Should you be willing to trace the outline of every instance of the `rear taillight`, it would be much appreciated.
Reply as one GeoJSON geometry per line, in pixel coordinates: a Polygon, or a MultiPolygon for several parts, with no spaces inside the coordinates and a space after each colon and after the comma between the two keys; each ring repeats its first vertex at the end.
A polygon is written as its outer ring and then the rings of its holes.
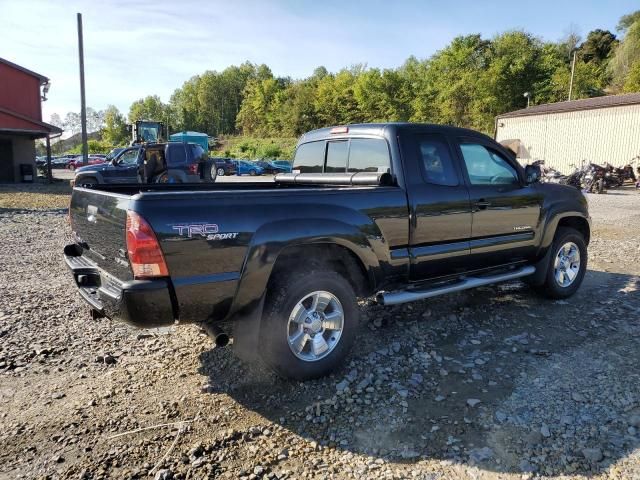
{"type": "Polygon", "coordinates": [[[128,210],[126,224],[126,241],[129,260],[134,274],[134,278],[139,279],[168,276],[168,271],[163,254],[154,232],[146,220],[135,212],[128,210]]]}
{"type": "Polygon", "coordinates": [[[194,164],[189,165],[188,169],[189,173],[194,175],[199,174],[199,165],[198,163],[194,163],[194,164]]]}

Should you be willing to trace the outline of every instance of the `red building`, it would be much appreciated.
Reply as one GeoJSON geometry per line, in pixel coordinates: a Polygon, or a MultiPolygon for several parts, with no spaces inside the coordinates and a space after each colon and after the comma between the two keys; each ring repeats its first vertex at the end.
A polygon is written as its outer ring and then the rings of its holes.
{"type": "Polygon", "coordinates": [[[49,82],[48,78],[1,58],[0,59],[0,183],[21,181],[20,164],[27,164],[32,165],[35,174],[35,139],[56,135],[63,131],[59,128],[42,121],[42,115],[41,102],[44,98],[41,92],[41,86],[45,94],[49,82]]]}

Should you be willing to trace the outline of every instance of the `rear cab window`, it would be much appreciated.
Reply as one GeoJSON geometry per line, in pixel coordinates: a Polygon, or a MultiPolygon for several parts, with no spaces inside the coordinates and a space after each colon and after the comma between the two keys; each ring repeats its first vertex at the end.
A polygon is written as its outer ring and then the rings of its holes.
{"type": "Polygon", "coordinates": [[[354,173],[364,172],[385,173],[390,171],[390,155],[387,143],[383,138],[351,138],[349,139],[324,140],[305,143],[298,146],[293,163],[293,173],[343,173],[347,172],[354,173]]]}

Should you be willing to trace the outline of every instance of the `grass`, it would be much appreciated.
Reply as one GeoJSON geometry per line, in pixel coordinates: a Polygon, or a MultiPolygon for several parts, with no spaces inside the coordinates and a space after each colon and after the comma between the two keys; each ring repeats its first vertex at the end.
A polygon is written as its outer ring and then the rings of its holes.
{"type": "Polygon", "coordinates": [[[68,181],[58,181],[51,184],[36,182],[32,184],[4,184],[0,185],[0,209],[52,210],[53,209],[68,208],[71,189],[68,181]]]}

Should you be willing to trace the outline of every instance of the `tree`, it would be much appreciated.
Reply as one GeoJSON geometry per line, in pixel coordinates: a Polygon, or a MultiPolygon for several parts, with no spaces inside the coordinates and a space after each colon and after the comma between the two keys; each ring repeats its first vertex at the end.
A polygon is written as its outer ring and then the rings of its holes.
{"type": "Polygon", "coordinates": [[[102,131],[102,137],[104,142],[108,143],[112,147],[124,145],[127,143],[128,137],[128,132],[126,126],[126,121],[124,117],[114,105],[109,105],[104,112],[104,127],[102,131]]]}
{"type": "Polygon", "coordinates": [[[71,132],[73,135],[81,131],[81,119],[80,114],[73,112],[68,112],[65,117],[63,124],[64,129],[71,132]]]}
{"type": "MultiPolygon", "coordinates": [[[[640,62],[640,10],[632,14],[622,17],[618,28],[624,32],[624,36],[622,40],[615,50],[615,52],[609,63],[609,70],[612,76],[612,86],[617,90],[623,90],[628,91],[626,83],[629,76],[636,68],[636,64],[640,62]]],[[[634,83],[630,81],[630,86],[634,83]]]]}
{"type": "Polygon", "coordinates": [[[167,105],[163,104],[158,95],[151,95],[141,99],[137,100],[130,106],[129,115],[128,115],[130,123],[133,123],[139,120],[145,120],[165,122],[167,118],[168,110],[167,105]]]}
{"type": "Polygon", "coordinates": [[[59,114],[55,113],[53,113],[50,117],[49,123],[60,128],[64,128],[64,123],[59,114]]]}
{"type": "Polygon", "coordinates": [[[624,34],[632,25],[640,20],[640,10],[637,10],[620,18],[617,28],[618,31],[624,34]]]}
{"type": "Polygon", "coordinates": [[[599,64],[603,64],[607,60],[617,43],[615,35],[607,30],[596,29],[592,31],[587,35],[587,39],[581,44],[580,49],[583,61],[588,62],[593,61],[599,64]]]}
{"type": "Polygon", "coordinates": [[[97,111],[90,107],[87,107],[86,112],[87,132],[94,132],[99,130],[103,127],[104,121],[104,111],[97,111]]]}
{"type": "Polygon", "coordinates": [[[633,66],[629,71],[624,84],[623,89],[624,93],[633,93],[640,92],[640,62],[636,62],[633,66]]]}

